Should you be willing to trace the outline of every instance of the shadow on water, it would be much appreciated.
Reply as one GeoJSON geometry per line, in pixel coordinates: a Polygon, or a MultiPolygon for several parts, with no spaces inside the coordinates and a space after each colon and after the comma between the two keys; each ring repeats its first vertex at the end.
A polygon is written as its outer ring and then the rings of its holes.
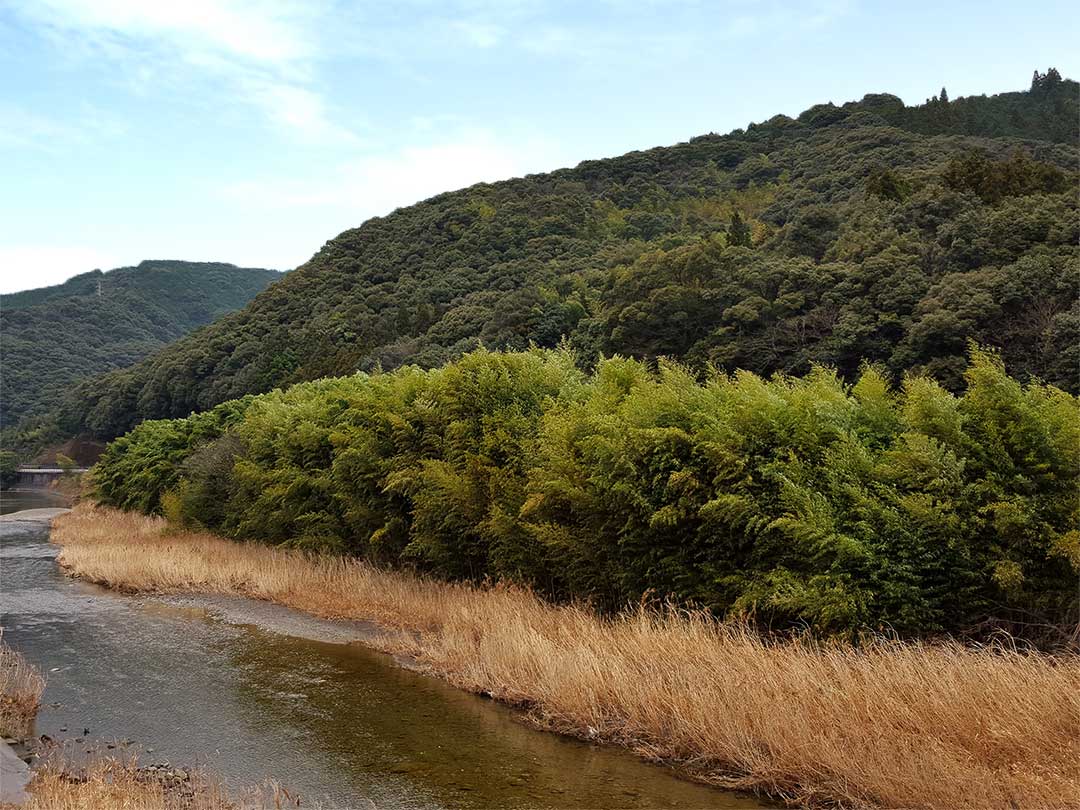
{"type": "MultiPolygon", "coordinates": [[[[233,783],[248,783],[271,777],[310,800],[320,800],[337,807],[422,808],[600,808],[728,808],[761,806],[754,800],[684,781],[623,751],[591,745],[531,729],[509,708],[452,688],[438,680],[395,666],[388,657],[357,645],[304,638],[222,618],[204,606],[119,595],[61,576],[43,526],[0,522],[0,562],[4,568],[0,601],[6,640],[45,670],[49,681],[37,730],[56,738],[75,737],[88,727],[91,737],[135,741],[151,759],[203,763],[233,783]]],[[[311,620],[313,635],[326,639],[318,621],[288,611],[294,632],[311,620]]]]}

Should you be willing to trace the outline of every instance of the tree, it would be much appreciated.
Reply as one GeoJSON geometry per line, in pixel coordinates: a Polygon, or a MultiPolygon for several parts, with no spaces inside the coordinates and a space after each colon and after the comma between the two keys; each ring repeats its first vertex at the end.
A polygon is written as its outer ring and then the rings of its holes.
{"type": "Polygon", "coordinates": [[[1058,70],[1054,67],[1050,67],[1045,74],[1040,74],[1038,70],[1034,71],[1031,87],[1031,92],[1036,93],[1036,92],[1045,93],[1051,91],[1056,87],[1061,84],[1063,80],[1058,70]]]}
{"type": "Polygon", "coordinates": [[[15,481],[17,476],[16,472],[17,466],[17,455],[11,451],[0,451],[0,489],[6,488],[12,485],[15,481]]]}
{"type": "Polygon", "coordinates": [[[62,471],[65,476],[71,475],[76,466],[76,462],[68,456],[62,453],[57,453],[56,458],[56,464],[62,471]]]}
{"type": "Polygon", "coordinates": [[[878,168],[867,177],[866,186],[868,192],[881,198],[902,201],[908,194],[908,184],[889,168],[878,168]]]}
{"type": "Polygon", "coordinates": [[[730,219],[727,234],[727,244],[733,246],[748,247],[752,246],[751,230],[749,225],[744,221],[738,210],[733,210],[730,219]]]}

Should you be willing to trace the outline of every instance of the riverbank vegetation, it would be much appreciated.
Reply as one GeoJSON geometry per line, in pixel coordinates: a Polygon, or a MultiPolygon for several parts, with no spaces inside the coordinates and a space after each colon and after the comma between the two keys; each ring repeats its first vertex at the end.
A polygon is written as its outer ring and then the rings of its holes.
{"type": "MultiPolygon", "coordinates": [[[[225,789],[200,772],[165,770],[141,767],[135,760],[112,757],[98,757],[81,767],[52,761],[35,768],[32,780],[27,787],[28,800],[18,806],[20,810],[98,810],[103,808],[130,810],[250,810],[276,806],[258,801],[252,802],[237,801],[230,797],[225,789]],[[182,772],[183,778],[172,776],[182,772]]],[[[291,806],[278,803],[277,807],[291,806]]]]}
{"type": "Polygon", "coordinates": [[[474,352],[435,371],[414,368],[319,381],[229,403],[185,419],[147,422],[111,444],[93,473],[98,497],[104,504],[151,513],[164,512],[179,523],[238,538],[355,555],[451,580],[511,580],[556,600],[579,599],[613,612],[650,594],[775,629],[806,625],[818,633],[853,637],[866,630],[912,636],[943,632],[981,637],[1000,629],[1041,642],[1066,643],[1077,623],[1076,584],[1080,561],[1077,485],[1080,474],[1080,402],[1053,386],[1012,380],[995,354],[974,349],[958,396],[925,377],[911,375],[896,389],[872,366],[850,386],[822,367],[801,378],[712,373],[702,380],[680,365],[611,358],[584,374],[566,350],[515,353],[474,352]]]}
{"type": "Polygon", "coordinates": [[[795,803],[839,802],[848,807],[965,808],[1053,808],[1080,803],[1080,659],[1072,655],[1049,656],[1001,644],[979,647],[864,639],[860,646],[796,638],[770,641],[743,625],[718,622],[705,612],[643,607],[604,618],[580,605],[555,606],[522,589],[505,585],[485,589],[376,568],[360,560],[233,541],[172,526],[163,520],[84,503],[56,521],[53,537],[62,547],[60,562],[73,574],[114,588],[159,592],[191,591],[241,595],[272,601],[326,617],[374,620],[386,628],[382,649],[412,655],[423,667],[456,685],[524,708],[537,723],[553,730],[625,746],[649,758],[680,765],[699,779],[768,793],[795,803]]]}
{"type": "Polygon", "coordinates": [[[45,686],[45,681],[38,669],[32,665],[20,654],[7,645],[3,640],[0,629],[0,737],[13,738],[21,738],[28,734],[33,724],[45,686]]]}

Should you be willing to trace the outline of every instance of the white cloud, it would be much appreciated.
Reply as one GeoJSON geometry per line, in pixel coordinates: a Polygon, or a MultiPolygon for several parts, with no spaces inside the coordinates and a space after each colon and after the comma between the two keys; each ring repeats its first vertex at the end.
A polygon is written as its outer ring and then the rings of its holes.
{"type": "Polygon", "coordinates": [[[278,125],[307,140],[320,143],[340,142],[345,143],[358,143],[358,138],[354,133],[332,121],[324,98],[319,94],[301,86],[270,81],[258,76],[251,76],[241,80],[250,101],[261,108],[270,119],[278,125]]]}
{"type": "Polygon", "coordinates": [[[92,247],[23,244],[25,245],[0,245],[0,293],[6,293],[58,284],[75,275],[97,269],[107,270],[119,266],[123,263],[114,255],[92,247]]]}
{"type": "Polygon", "coordinates": [[[146,0],[37,0],[18,4],[24,15],[56,28],[90,30],[100,36],[119,38],[164,39],[183,49],[200,49],[214,51],[250,61],[280,65],[309,57],[314,47],[307,31],[318,5],[267,0],[186,0],[182,2],[146,0]]]}
{"type": "Polygon", "coordinates": [[[228,92],[265,114],[268,120],[282,130],[311,142],[348,141],[354,138],[347,128],[332,121],[328,106],[314,81],[319,33],[325,27],[327,7],[317,0],[305,2],[286,0],[110,0],[20,0],[14,8],[65,48],[122,65],[124,79],[137,90],[158,92],[194,73],[209,77],[228,92]]]}
{"type": "Polygon", "coordinates": [[[370,155],[341,164],[332,175],[317,178],[252,180],[230,184],[220,191],[227,199],[249,206],[285,208],[330,207],[352,216],[355,224],[371,216],[384,215],[399,207],[408,205],[446,191],[455,190],[480,182],[490,182],[554,168],[562,163],[552,144],[538,139],[517,140],[513,146],[502,142],[486,130],[473,129],[460,132],[453,138],[443,142],[411,146],[395,151],[370,155]]]}

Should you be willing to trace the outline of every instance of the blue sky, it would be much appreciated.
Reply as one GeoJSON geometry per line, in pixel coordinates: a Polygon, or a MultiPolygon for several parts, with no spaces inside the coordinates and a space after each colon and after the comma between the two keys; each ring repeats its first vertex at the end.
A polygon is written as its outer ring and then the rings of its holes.
{"type": "Polygon", "coordinates": [[[1080,76],[1077,13],[1066,3],[867,2],[863,0],[792,0],[549,2],[545,0],[350,2],[312,0],[0,0],[0,292],[42,286],[97,267],[106,269],[152,258],[215,260],[285,269],[301,264],[339,231],[442,191],[674,142],[709,131],[723,132],[782,113],[793,115],[817,102],[854,100],[869,92],[892,92],[914,104],[947,86],[951,97],[1026,88],[1033,70],[1055,65],[1068,77],[1080,76]]]}

